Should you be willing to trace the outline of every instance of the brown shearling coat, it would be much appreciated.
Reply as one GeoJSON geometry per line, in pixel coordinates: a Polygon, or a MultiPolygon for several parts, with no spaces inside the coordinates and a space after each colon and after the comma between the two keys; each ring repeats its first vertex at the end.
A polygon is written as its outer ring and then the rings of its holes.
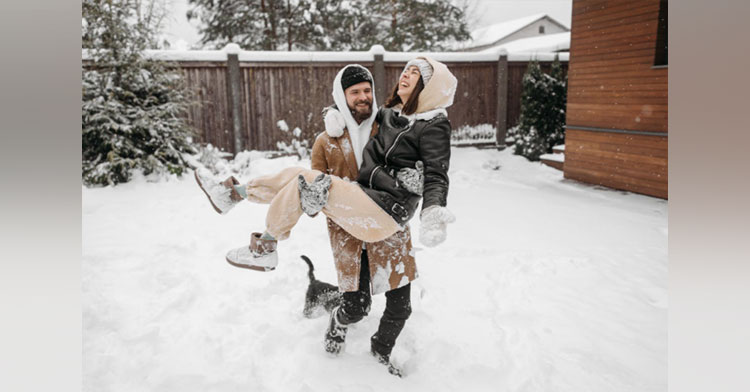
{"type": "MultiPolygon", "coordinates": [[[[378,294],[404,286],[417,277],[416,263],[413,255],[410,229],[407,223],[405,229],[380,242],[366,244],[368,254],[372,294],[378,294]]],[[[312,149],[310,168],[351,181],[355,181],[359,172],[348,131],[345,129],[341,137],[333,137],[324,131],[318,135],[312,149]]],[[[362,242],[349,234],[331,220],[327,219],[329,235],[338,277],[339,289],[344,292],[358,291],[361,259],[362,242]]],[[[377,131],[377,125],[374,124],[371,138],[377,131]]]]}

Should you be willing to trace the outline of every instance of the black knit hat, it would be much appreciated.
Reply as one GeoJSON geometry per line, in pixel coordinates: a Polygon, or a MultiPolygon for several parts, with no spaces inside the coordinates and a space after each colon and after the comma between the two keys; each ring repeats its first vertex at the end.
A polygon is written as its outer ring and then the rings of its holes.
{"type": "Polygon", "coordinates": [[[341,79],[342,88],[345,90],[349,87],[358,83],[365,82],[369,82],[372,86],[372,80],[371,76],[367,70],[361,67],[355,66],[348,66],[343,72],[341,79]]]}

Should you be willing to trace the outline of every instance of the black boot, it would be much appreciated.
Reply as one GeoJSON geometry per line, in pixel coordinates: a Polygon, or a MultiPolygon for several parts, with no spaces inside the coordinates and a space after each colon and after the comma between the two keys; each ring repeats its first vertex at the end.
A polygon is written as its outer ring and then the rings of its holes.
{"type": "Polygon", "coordinates": [[[337,315],[341,306],[337,306],[332,310],[328,328],[325,335],[324,343],[324,347],[327,352],[336,355],[340,353],[344,346],[348,327],[340,323],[337,315]]]}
{"type": "Polygon", "coordinates": [[[371,347],[371,355],[381,364],[387,367],[389,373],[398,377],[403,377],[403,371],[390,362],[390,355],[385,355],[378,353],[373,349],[371,347]]]}

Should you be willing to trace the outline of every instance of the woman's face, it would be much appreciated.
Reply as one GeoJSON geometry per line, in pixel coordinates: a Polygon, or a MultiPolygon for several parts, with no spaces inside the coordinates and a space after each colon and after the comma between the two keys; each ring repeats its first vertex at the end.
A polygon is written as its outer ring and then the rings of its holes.
{"type": "Polygon", "coordinates": [[[421,75],[417,66],[411,66],[403,72],[400,77],[398,87],[398,91],[397,93],[401,99],[401,101],[405,103],[409,98],[414,89],[418,82],[421,75]]]}

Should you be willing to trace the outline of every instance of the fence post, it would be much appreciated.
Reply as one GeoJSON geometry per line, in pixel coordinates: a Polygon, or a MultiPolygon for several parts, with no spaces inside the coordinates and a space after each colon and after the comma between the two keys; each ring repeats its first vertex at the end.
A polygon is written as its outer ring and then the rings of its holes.
{"type": "Polygon", "coordinates": [[[227,76],[228,86],[227,90],[228,98],[228,102],[232,112],[232,126],[235,154],[244,150],[243,145],[242,130],[243,132],[242,119],[241,94],[242,94],[242,77],[240,72],[238,55],[240,50],[239,45],[231,43],[225,46],[224,50],[227,54],[227,68],[228,72],[227,76]]]}
{"type": "Polygon", "coordinates": [[[496,126],[496,144],[498,150],[503,150],[506,146],[505,142],[507,130],[507,118],[508,96],[508,55],[506,50],[501,49],[499,53],[499,57],[497,69],[497,103],[496,126]]]}
{"type": "Polygon", "coordinates": [[[384,56],[385,50],[382,45],[373,45],[370,50],[374,57],[373,76],[375,83],[375,94],[377,103],[381,105],[384,103],[385,95],[385,79],[384,56]]]}

